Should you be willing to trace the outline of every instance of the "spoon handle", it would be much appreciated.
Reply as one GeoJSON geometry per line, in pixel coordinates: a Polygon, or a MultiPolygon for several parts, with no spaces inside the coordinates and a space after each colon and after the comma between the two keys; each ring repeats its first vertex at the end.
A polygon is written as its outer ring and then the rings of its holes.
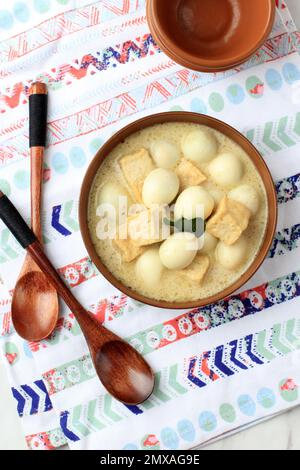
{"type": "Polygon", "coordinates": [[[31,85],[29,100],[29,140],[30,152],[31,174],[31,223],[32,229],[36,236],[41,241],[42,236],[40,214],[41,212],[41,191],[43,171],[43,160],[46,137],[47,107],[47,89],[45,84],[40,82],[36,82],[31,85]]]}
{"type": "Polygon", "coordinates": [[[31,257],[46,276],[48,280],[53,286],[75,316],[89,345],[92,355],[94,355],[94,352],[106,342],[117,338],[114,334],[99,324],[95,317],[80,304],[69,289],[65,284],[52,264],[44,252],[41,244],[37,239],[26,248],[31,257]]]}

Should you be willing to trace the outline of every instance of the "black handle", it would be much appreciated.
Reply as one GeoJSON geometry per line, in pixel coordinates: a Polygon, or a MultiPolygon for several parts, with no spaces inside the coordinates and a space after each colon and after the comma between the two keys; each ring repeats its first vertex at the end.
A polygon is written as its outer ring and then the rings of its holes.
{"type": "Polygon", "coordinates": [[[0,217],[8,228],[19,242],[23,248],[27,248],[30,245],[37,240],[37,239],[20,214],[15,207],[8,198],[7,196],[0,192],[0,217]]]}
{"type": "Polygon", "coordinates": [[[32,86],[33,93],[29,97],[29,147],[44,147],[46,142],[46,135],[47,113],[47,93],[46,86],[41,83],[37,83],[32,86]]]}

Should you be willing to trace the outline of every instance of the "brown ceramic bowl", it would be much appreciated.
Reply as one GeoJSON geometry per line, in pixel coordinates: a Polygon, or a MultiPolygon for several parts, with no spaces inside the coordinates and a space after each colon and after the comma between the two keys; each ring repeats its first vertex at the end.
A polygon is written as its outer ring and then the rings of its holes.
{"type": "Polygon", "coordinates": [[[261,265],[268,253],[274,236],[277,220],[277,199],[275,189],[271,175],[262,157],[253,145],[239,132],[225,123],[214,118],[196,113],[186,112],[166,112],[145,117],[130,124],[119,131],[110,138],[97,153],[88,168],[82,184],[79,205],[79,218],[82,237],[88,252],[93,262],[105,278],[118,289],[130,297],[143,303],[162,308],[179,309],[186,309],[204,306],[218,301],[228,296],[237,290],[251,278],[261,265]],[[244,274],[233,284],[226,289],[213,296],[192,302],[175,303],[155,300],[141,295],[127,287],[114,276],[106,267],[97,253],[92,242],[89,230],[87,217],[89,196],[94,178],[103,161],[115,147],[130,135],[147,127],[166,122],[190,122],[208,126],[224,134],[233,140],[245,150],[255,165],[263,181],[267,193],[268,205],[268,218],[265,236],[258,255],[244,274]]]}
{"type": "Polygon", "coordinates": [[[274,0],[147,0],[147,18],[151,33],[162,50],[177,63],[194,70],[205,72],[216,72],[232,68],[244,62],[249,58],[264,44],[270,33],[274,22],[276,5],[274,0]]]}

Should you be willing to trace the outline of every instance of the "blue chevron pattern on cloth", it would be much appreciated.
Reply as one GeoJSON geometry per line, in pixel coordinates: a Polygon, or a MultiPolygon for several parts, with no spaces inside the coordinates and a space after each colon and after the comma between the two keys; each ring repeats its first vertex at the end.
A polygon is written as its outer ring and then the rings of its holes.
{"type": "Polygon", "coordinates": [[[25,416],[32,415],[37,413],[46,412],[53,408],[47,389],[43,380],[37,380],[29,384],[25,384],[18,387],[19,388],[12,387],[12,394],[15,399],[17,403],[17,411],[20,417],[25,416]]]}
{"type": "Polygon", "coordinates": [[[264,330],[233,341],[227,344],[219,346],[212,351],[203,353],[198,356],[190,358],[185,369],[184,375],[193,386],[201,388],[216,380],[231,376],[259,365],[267,364],[278,357],[286,355],[293,351],[300,349],[300,320],[293,319],[280,324],[275,325],[269,330],[264,330]],[[209,375],[203,372],[203,364],[205,364],[205,369],[210,371],[209,375]]]}
{"type": "Polygon", "coordinates": [[[125,405],[126,408],[134,414],[137,415],[143,414],[143,410],[137,406],[133,405],[125,405]]]}
{"type": "Polygon", "coordinates": [[[70,413],[68,411],[64,411],[60,416],[60,425],[62,430],[64,434],[67,438],[68,439],[74,442],[80,440],[80,437],[73,433],[68,427],[68,418],[70,413]]]}
{"type": "Polygon", "coordinates": [[[72,232],[66,228],[66,227],[61,224],[60,220],[62,205],[58,205],[58,206],[53,207],[52,215],[52,219],[51,224],[60,234],[64,236],[68,236],[72,234],[72,232]]]}
{"type": "Polygon", "coordinates": [[[245,338],[246,346],[246,353],[249,357],[252,363],[260,365],[264,364],[264,360],[261,360],[255,353],[254,335],[249,335],[245,338]]]}
{"type": "Polygon", "coordinates": [[[229,356],[230,358],[230,352],[231,354],[230,348],[231,350],[230,345],[224,345],[226,346],[221,346],[217,347],[216,352],[215,350],[214,361],[215,365],[221,374],[225,376],[230,376],[234,375],[235,371],[235,369],[229,368],[228,364],[233,365],[228,357],[229,356]]]}
{"type": "Polygon", "coordinates": [[[277,196],[278,204],[282,204],[295,199],[296,198],[300,196],[300,175],[299,173],[297,174],[281,180],[276,183],[277,196]]]}
{"type": "Polygon", "coordinates": [[[194,358],[190,360],[188,372],[188,379],[199,388],[205,387],[207,384],[207,383],[199,379],[199,377],[194,373],[197,362],[197,358],[194,358]]]}
{"type": "Polygon", "coordinates": [[[238,340],[235,340],[229,343],[231,347],[230,359],[233,364],[239,368],[245,370],[247,370],[247,366],[241,361],[243,360],[239,360],[238,355],[238,340]]]}

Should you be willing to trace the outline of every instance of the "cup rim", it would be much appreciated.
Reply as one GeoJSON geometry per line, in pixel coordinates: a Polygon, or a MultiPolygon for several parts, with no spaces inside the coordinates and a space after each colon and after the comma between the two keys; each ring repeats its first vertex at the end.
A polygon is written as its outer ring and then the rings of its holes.
{"type": "Polygon", "coordinates": [[[179,111],[177,112],[166,112],[150,115],[137,120],[127,125],[112,135],[98,151],[90,163],[86,171],[81,187],[79,202],[79,221],[81,234],[84,244],[91,259],[101,274],[117,289],[131,298],[142,303],[155,307],[166,309],[188,309],[199,308],[223,300],[234,293],[249,281],[260,267],[268,254],[273,240],[277,224],[278,211],[275,187],[270,171],[262,156],[250,141],[236,129],[224,122],[206,115],[190,112],[179,111]],[[88,207],[90,190],[96,175],[103,161],[112,149],[130,135],[147,127],[167,122],[189,122],[207,126],[225,134],[244,149],[254,164],[261,177],[267,194],[268,208],[267,224],[264,238],[258,253],[246,271],[232,284],[225,289],[211,296],[193,301],[173,302],[152,299],[141,294],[126,286],[111,273],[102,261],[93,244],[90,234],[88,223],[88,207]]]}
{"type": "Polygon", "coordinates": [[[178,46],[168,35],[164,33],[164,30],[158,27],[157,2],[160,0],[147,0],[146,13],[148,24],[152,35],[163,52],[169,57],[177,63],[192,70],[209,73],[221,72],[235,67],[245,62],[258,50],[262,47],[271,32],[274,23],[276,10],[276,0],[267,0],[270,5],[270,14],[264,30],[260,39],[248,50],[243,53],[227,59],[206,59],[189,53],[178,46]]]}

